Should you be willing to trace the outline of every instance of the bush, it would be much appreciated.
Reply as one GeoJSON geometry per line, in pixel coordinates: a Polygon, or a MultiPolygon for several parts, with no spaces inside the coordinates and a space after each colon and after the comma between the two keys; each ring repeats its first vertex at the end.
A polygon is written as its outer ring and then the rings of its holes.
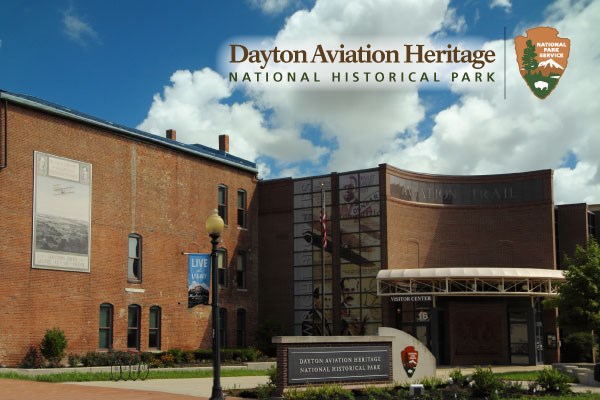
{"type": "Polygon", "coordinates": [[[492,372],[491,368],[484,368],[477,366],[474,373],[472,374],[473,388],[473,394],[475,397],[498,398],[498,393],[503,390],[503,384],[496,375],[492,372]]]}
{"type": "Polygon", "coordinates": [[[592,362],[592,354],[593,338],[590,332],[576,332],[567,335],[562,341],[561,351],[561,355],[563,362],[592,362]]]}
{"type": "Polygon", "coordinates": [[[34,368],[42,368],[44,364],[44,360],[42,356],[39,352],[37,348],[33,346],[30,346],[28,351],[22,360],[19,366],[21,368],[25,368],[29,369],[34,368]]]}
{"type": "Polygon", "coordinates": [[[82,358],[80,355],[73,353],[72,353],[68,355],[68,365],[71,367],[77,367],[81,365],[82,363],[82,358]]]}
{"type": "Polygon", "coordinates": [[[548,366],[538,373],[535,383],[546,392],[559,394],[563,395],[571,392],[569,382],[571,381],[570,377],[569,377],[554,369],[548,366]]]}
{"type": "Polygon", "coordinates": [[[316,388],[309,388],[305,390],[301,390],[293,389],[287,392],[286,393],[285,398],[291,400],[354,400],[354,396],[351,390],[345,389],[338,385],[333,385],[329,386],[324,386],[316,388]]]}
{"type": "Polygon", "coordinates": [[[446,382],[443,379],[436,376],[432,376],[430,377],[426,377],[420,380],[419,383],[423,385],[425,389],[434,389],[446,386],[446,382]]]}
{"type": "Polygon", "coordinates": [[[451,378],[453,383],[460,386],[463,386],[467,384],[467,380],[466,376],[463,375],[461,370],[462,369],[458,368],[452,370],[449,375],[449,378],[451,378]]]}
{"type": "Polygon", "coordinates": [[[58,366],[64,355],[68,342],[64,333],[60,328],[53,328],[46,331],[45,335],[40,345],[40,349],[43,356],[50,362],[52,366],[58,366]]]}
{"type": "Polygon", "coordinates": [[[267,384],[259,384],[256,389],[256,392],[257,398],[262,400],[265,399],[270,399],[274,393],[276,388],[274,384],[269,383],[267,384]]]}

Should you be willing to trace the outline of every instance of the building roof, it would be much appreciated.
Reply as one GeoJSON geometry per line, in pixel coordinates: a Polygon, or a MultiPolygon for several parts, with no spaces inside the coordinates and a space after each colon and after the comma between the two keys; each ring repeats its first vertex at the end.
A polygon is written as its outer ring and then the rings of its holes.
{"type": "Polygon", "coordinates": [[[232,155],[224,151],[197,144],[186,144],[172,140],[136,129],[128,127],[105,120],[44,100],[28,95],[18,94],[0,90],[0,99],[8,101],[49,113],[57,115],[84,123],[103,128],[119,135],[155,144],[193,155],[254,173],[258,172],[255,163],[232,155]]]}

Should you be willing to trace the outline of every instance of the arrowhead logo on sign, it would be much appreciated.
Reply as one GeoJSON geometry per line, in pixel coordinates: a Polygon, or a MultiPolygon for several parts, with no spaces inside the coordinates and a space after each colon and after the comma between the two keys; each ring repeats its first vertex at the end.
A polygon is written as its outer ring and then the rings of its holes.
{"type": "Polygon", "coordinates": [[[560,38],[556,29],[549,27],[538,27],[527,30],[526,36],[519,36],[515,38],[515,47],[520,73],[534,95],[541,99],[545,98],[555,89],[566,70],[570,47],[570,40],[567,38],[560,38]]]}
{"type": "Polygon", "coordinates": [[[409,378],[412,377],[416,369],[418,362],[418,353],[413,346],[407,346],[401,353],[401,358],[403,366],[409,378]]]}

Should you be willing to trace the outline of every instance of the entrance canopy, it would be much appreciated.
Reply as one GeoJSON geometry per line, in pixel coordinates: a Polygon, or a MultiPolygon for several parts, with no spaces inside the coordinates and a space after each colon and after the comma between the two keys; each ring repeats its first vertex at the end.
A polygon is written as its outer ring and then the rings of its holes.
{"type": "Polygon", "coordinates": [[[540,297],[555,297],[558,293],[558,284],[565,281],[563,271],[547,269],[521,268],[502,268],[480,267],[463,268],[456,267],[450,268],[394,269],[380,271],[377,275],[377,291],[379,296],[427,295],[440,296],[517,296],[540,297]]]}

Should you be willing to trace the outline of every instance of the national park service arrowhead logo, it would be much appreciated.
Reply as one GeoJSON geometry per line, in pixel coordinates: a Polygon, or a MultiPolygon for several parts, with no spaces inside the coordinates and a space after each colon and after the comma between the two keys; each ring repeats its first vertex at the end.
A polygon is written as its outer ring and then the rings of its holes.
{"type": "Polygon", "coordinates": [[[401,353],[401,358],[403,366],[409,378],[412,377],[416,369],[418,362],[418,351],[412,346],[407,346],[401,353]]]}
{"type": "Polygon", "coordinates": [[[526,36],[519,36],[515,38],[515,47],[518,65],[521,75],[535,96],[541,99],[546,98],[554,89],[558,85],[559,81],[566,70],[570,47],[570,40],[566,38],[560,38],[556,29],[549,27],[538,27],[527,30],[526,36]]]}

